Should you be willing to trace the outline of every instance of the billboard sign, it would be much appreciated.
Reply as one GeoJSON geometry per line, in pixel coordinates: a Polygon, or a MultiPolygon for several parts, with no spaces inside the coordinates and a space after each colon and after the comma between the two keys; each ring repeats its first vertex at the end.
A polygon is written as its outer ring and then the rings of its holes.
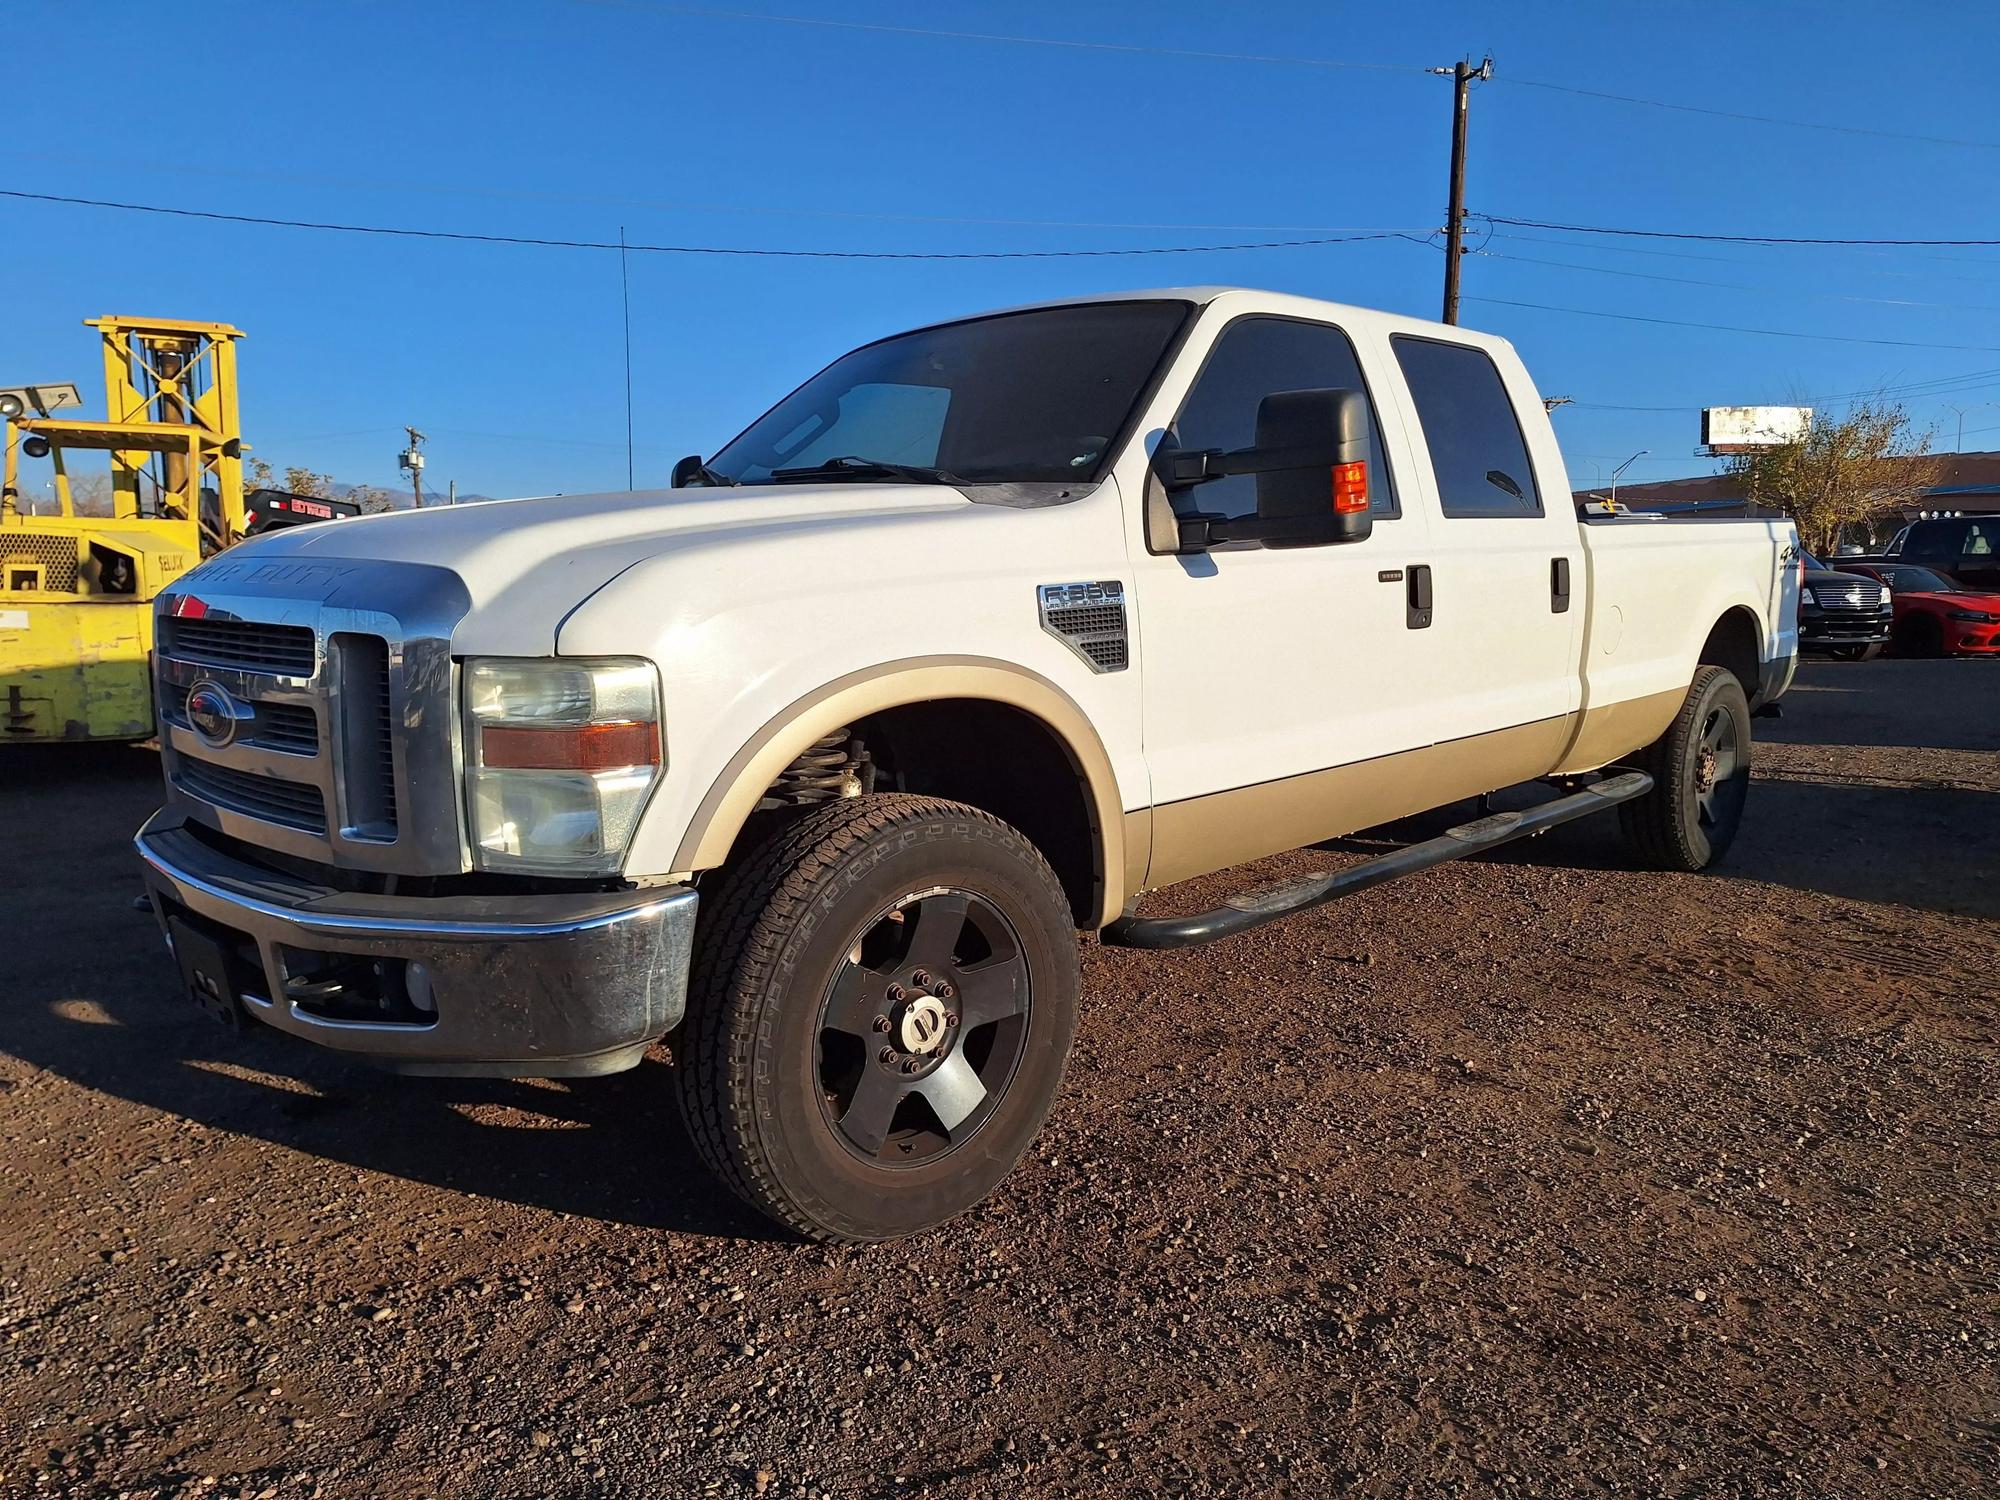
{"type": "Polygon", "coordinates": [[[1701,444],[1713,454],[1754,453],[1785,445],[1805,438],[1812,429],[1813,410],[1808,406],[1721,406],[1702,409],[1701,417],[1701,444]]]}

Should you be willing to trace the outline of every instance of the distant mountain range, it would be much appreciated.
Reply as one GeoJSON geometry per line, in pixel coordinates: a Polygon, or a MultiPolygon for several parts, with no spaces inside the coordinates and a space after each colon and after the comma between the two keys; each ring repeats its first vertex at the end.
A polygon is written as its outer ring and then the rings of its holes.
{"type": "MultiPolygon", "coordinates": [[[[412,508],[412,495],[408,487],[375,486],[358,486],[346,483],[334,482],[327,487],[333,498],[345,499],[357,488],[382,491],[389,495],[392,509],[403,510],[412,508]]],[[[427,488],[424,491],[424,503],[427,508],[433,505],[441,506],[448,503],[448,494],[427,488]]],[[[476,503],[499,498],[484,494],[462,492],[455,498],[458,504],[476,503]]]]}

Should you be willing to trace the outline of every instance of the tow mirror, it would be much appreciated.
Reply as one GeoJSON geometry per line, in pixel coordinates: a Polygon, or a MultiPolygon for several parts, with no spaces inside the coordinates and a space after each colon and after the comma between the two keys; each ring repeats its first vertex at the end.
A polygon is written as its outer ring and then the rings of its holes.
{"type": "Polygon", "coordinates": [[[701,476],[704,465],[701,455],[691,454],[677,461],[673,467],[671,474],[671,487],[676,489],[703,484],[701,476]]]}
{"type": "Polygon", "coordinates": [[[1230,474],[1256,476],[1256,515],[1227,517],[1196,512],[1179,518],[1179,551],[1197,552],[1222,543],[1253,540],[1272,547],[1309,546],[1359,541],[1370,535],[1367,408],[1361,392],[1345,389],[1316,389],[1272,393],[1260,401],[1254,446],[1233,451],[1161,449],[1157,455],[1160,477],[1169,490],[1189,488],[1230,474]]]}

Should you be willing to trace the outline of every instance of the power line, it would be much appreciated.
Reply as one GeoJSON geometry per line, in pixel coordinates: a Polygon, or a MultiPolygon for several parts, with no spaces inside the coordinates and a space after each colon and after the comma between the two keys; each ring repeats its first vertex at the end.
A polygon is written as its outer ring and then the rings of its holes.
{"type": "Polygon", "coordinates": [[[1165,232],[1343,233],[1379,227],[1289,223],[1093,221],[910,213],[761,204],[750,205],[624,195],[542,192],[420,180],[254,171],[189,162],[165,162],[0,148],[0,158],[60,167],[126,172],[130,171],[282,186],[378,193],[411,194],[505,202],[592,207],[641,208],[669,212],[980,227],[1165,232]]]}
{"type": "Polygon", "coordinates": [[[705,18],[736,20],[913,37],[1207,61],[1277,65],[1321,69],[1423,74],[1430,70],[1416,65],[1375,63],[1289,55],[1243,53],[943,29],[839,19],[750,12],[672,3],[661,0],[582,0],[606,8],[647,10],[705,18]]]}
{"type": "MultiPolygon", "coordinates": [[[[1882,397],[1906,397],[1919,399],[2000,387],[2000,369],[1990,369],[1914,382],[1888,384],[1869,389],[1788,397],[1799,404],[1831,405],[1882,397]]],[[[1570,403],[1578,409],[1651,413],[1684,413],[1701,409],[1702,402],[1692,401],[1669,405],[1642,405],[1605,403],[1577,400],[1570,403]]]]}
{"type": "Polygon", "coordinates": [[[1868,297],[1858,295],[1722,282],[1698,278],[1674,276],[1484,250],[1471,252],[1484,257],[1521,263],[1682,285],[1898,307],[1998,312],[2000,305],[1941,303],[1911,299],[1868,297]]]}
{"type": "Polygon", "coordinates": [[[1631,96],[1551,82],[1505,76],[1500,81],[1518,86],[1625,104],[1755,123],[1895,140],[1914,143],[1981,149],[2000,150],[2000,142],[1929,135],[1725,110],[1677,102],[1631,96]]]}
{"type": "Polygon", "coordinates": [[[1464,299],[1489,304],[1658,325],[1798,339],[1897,347],[2000,353],[2000,346],[1967,345],[1815,334],[1789,330],[1777,330],[1671,319],[1486,297],[1469,297],[1464,299]]]}
{"type": "Polygon", "coordinates": [[[1665,231],[1620,227],[1590,226],[1493,215],[1480,215],[1491,223],[1580,234],[1686,241],[1779,245],[1926,247],[2000,247],[2000,238],[1844,238],[1731,234],[1685,231],[1665,231]]]}
{"type": "MultiPolygon", "coordinates": [[[[909,37],[1098,52],[1188,60],[1407,74],[1427,73],[1429,69],[1407,64],[1373,63],[1305,56],[1247,53],[969,31],[747,11],[673,3],[668,0],[580,0],[607,8],[642,10],[689,16],[909,37]]],[[[1711,116],[1751,123],[1882,138],[1920,144],[2000,150],[2000,142],[1938,136],[1742,112],[1608,92],[1547,81],[1507,77],[1499,80],[1519,86],[1609,102],[1711,116]]]]}
{"type": "Polygon", "coordinates": [[[210,221],[363,235],[537,247],[681,255],[854,260],[943,261],[1114,257],[1195,254],[1306,247],[1423,236],[1422,228],[1405,231],[1383,230],[1285,240],[1226,244],[1072,249],[943,252],[913,251],[871,251],[637,244],[566,238],[521,236],[299,220],[30,192],[0,187],[0,197],[73,206],[82,206],[210,221]]]}

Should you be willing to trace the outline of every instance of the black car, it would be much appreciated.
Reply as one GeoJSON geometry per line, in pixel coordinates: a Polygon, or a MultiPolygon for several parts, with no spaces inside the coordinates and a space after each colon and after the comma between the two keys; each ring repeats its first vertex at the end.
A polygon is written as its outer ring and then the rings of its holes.
{"type": "Polygon", "coordinates": [[[1836,571],[1809,554],[1802,554],[1805,568],[1800,594],[1799,645],[1801,651],[1821,651],[1844,659],[1865,660],[1878,655],[1891,638],[1894,607],[1890,590],[1872,577],[1836,571]]]}

